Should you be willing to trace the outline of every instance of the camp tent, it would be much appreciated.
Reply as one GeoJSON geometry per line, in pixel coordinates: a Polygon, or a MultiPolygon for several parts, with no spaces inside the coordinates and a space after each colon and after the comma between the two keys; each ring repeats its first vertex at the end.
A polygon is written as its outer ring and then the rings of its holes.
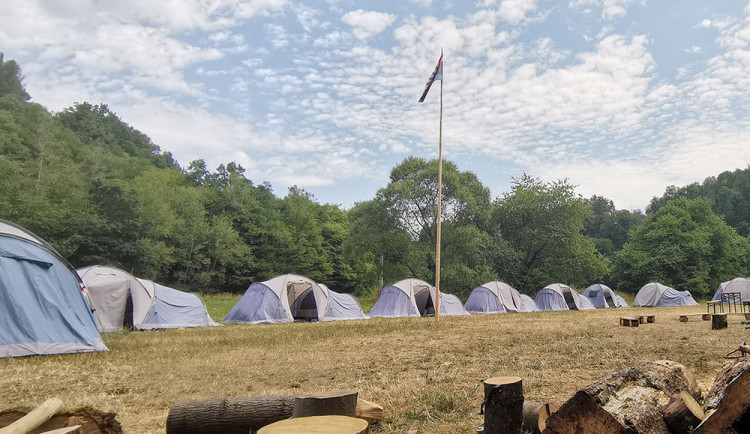
{"type": "Polygon", "coordinates": [[[186,293],[146,280],[141,280],[122,270],[112,267],[96,265],[79,269],[78,272],[85,284],[99,330],[103,332],[114,332],[122,330],[123,326],[139,330],[212,326],[220,325],[210,318],[201,299],[193,294],[186,293]]]}
{"type": "Polygon", "coordinates": [[[566,285],[558,283],[554,283],[547,286],[538,292],[535,301],[540,310],[575,310],[594,309],[593,305],[585,300],[581,303],[580,294],[566,285]]]}
{"type": "Polygon", "coordinates": [[[583,295],[579,294],[579,298],[580,310],[585,310],[596,309],[596,308],[593,304],[589,298],[583,295]]]}
{"type": "MultiPolygon", "coordinates": [[[[368,314],[373,317],[416,317],[434,314],[434,302],[436,291],[433,286],[419,279],[405,279],[382,289],[379,298],[368,314]]],[[[440,293],[440,315],[448,316],[468,314],[456,295],[440,293]]]]}
{"type": "Polygon", "coordinates": [[[616,294],[612,289],[605,285],[601,284],[593,284],[585,289],[582,295],[588,297],[596,308],[610,308],[629,307],[623,298],[616,294]]]}
{"type": "Polygon", "coordinates": [[[521,312],[535,312],[540,311],[534,300],[529,295],[523,294],[519,294],[522,302],[521,312]]]}
{"type": "Polygon", "coordinates": [[[474,289],[469,296],[464,306],[469,313],[492,313],[523,312],[521,297],[517,290],[504,282],[492,281],[484,284],[474,289]]]}
{"type": "Polygon", "coordinates": [[[348,294],[344,294],[329,290],[326,286],[304,276],[291,274],[286,274],[261,282],[253,283],[224,319],[224,323],[247,323],[251,324],[292,322],[296,319],[326,321],[361,319],[367,319],[355,298],[348,294]]]}
{"type": "Polygon", "coordinates": [[[635,307],[652,307],[673,306],[694,305],[698,304],[688,291],[679,291],[656,282],[652,282],[643,286],[636,295],[633,305],[635,307]]]}
{"type": "Polygon", "coordinates": [[[101,351],[107,350],[100,337],[90,310],[82,294],[80,281],[73,268],[53,249],[43,240],[25,229],[0,219],[0,358],[26,356],[101,351]]]}
{"type": "MultiPolygon", "coordinates": [[[[721,300],[721,294],[724,292],[739,292],[740,294],[741,301],[750,301],[750,279],[739,277],[729,281],[721,283],[712,300],[721,300]]],[[[731,299],[733,301],[740,302],[740,300],[731,299]]]]}

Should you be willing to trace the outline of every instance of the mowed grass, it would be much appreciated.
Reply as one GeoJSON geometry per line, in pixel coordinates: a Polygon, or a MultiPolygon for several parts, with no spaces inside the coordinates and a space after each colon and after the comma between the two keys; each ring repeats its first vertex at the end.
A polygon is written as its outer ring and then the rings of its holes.
{"type": "MultiPolygon", "coordinates": [[[[680,324],[678,313],[706,311],[703,305],[687,308],[641,308],[514,314],[478,315],[458,317],[365,320],[330,323],[303,323],[268,325],[234,325],[210,328],[104,334],[110,352],[8,359],[0,359],[0,409],[36,406],[49,397],[61,397],[67,409],[85,406],[116,412],[127,433],[164,433],[169,408],[175,401],[222,397],[301,394],[337,390],[358,390],[363,398],[383,405],[386,417],[373,432],[468,433],[481,425],[482,379],[499,375],[515,375],[523,378],[526,399],[562,403],[578,390],[598,377],[619,368],[662,359],[672,359],[694,370],[704,391],[712,385],[715,374],[727,362],[721,357],[748,339],[740,315],[730,316],[728,329],[716,331],[698,317],[680,324]],[[656,315],[656,323],[634,328],[618,326],[619,316],[656,315]]],[[[206,298],[214,318],[220,320],[231,305],[220,296],[206,298]]]]}

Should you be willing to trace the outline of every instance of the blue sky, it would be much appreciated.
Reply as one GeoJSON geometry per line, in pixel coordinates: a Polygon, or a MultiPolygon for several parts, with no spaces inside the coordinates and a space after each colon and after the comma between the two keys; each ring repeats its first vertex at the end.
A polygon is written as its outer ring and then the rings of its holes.
{"type": "Polygon", "coordinates": [[[483,0],[471,2],[424,0],[381,1],[201,0],[163,1],[139,0],[7,0],[0,18],[0,51],[21,64],[31,99],[56,112],[79,102],[104,103],[185,165],[195,159],[203,158],[211,168],[233,160],[243,165],[250,180],[271,182],[279,196],[291,185],[303,186],[321,201],[349,205],[372,198],[377,189],[386,185],[390,169],[409,155],[435,159],[438,141],[439,88],[434,86],[423,105],[416,103],[442,49],[444,53],[444,154],[462,170],[474,171],[495,197],[508,190],[512,178],[525,173],[547,180],[568,178],[585,198],[594,194],[611,198],[619,209],[642,209],[669,185],[685,185],[728,170],[748,167],[750,155],[750,4],[735,1],[531,0],[483,0]]]}

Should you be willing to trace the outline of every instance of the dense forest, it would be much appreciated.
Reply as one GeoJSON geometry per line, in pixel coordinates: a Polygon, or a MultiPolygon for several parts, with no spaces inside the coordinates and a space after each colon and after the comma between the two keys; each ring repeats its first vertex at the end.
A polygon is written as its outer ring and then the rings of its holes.
{"type": "MultiPolygon", "coordinates": [[[[229,161],[212,170],[202,159],[182,164],[116,115],[106,104],[77,103],[55,114],[33,102],[24,88],[19,64],[0,55],[0,218],[20,224],[46,239],[76,267],[98,264],[113,265],[143,277],[186,290],[201,292],[242,292],[253,282],[290,272],[306,275],[337,291],[364,294],[377,289],[381,276],[386,284],[411,276],[434,282],[437,208],[437,162],[410,156],[391,170],[389,183],[372,198],[348,208],[320,203],[304,189],[292,187],[280,197],[267,182],[253,182],[240,165],[229,161]]],[[[443,169],[441,288],[465,299],[474,287],[489,280],[502,280],[530,295],[549,283],[560,282],[582,289],[593,282],[604,282],[622,291],[634,292],[649,281],[658,281],[703,298],[714,293],[720,282],[748,274],[750,222],[750,168],[726,172],[685,187],[669,186],[662,197],[653,198],[645,213],[616,210],[612,201],[599,196],[583,199],[566,179],[546,183],[528,174],[513,180],[510,190],[495,198],[474,174],[446,160],[443,169]]]]}

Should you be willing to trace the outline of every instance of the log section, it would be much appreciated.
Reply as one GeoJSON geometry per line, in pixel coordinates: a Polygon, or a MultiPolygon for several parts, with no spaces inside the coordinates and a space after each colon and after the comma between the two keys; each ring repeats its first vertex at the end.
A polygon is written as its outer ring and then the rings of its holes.
{"type": "Polygon", "coordinates": [[[171,406],[167,420],[166,434],[245,434],[277,421],[291,417],[295,398],[290,396],[280,396],[278,397],[258,397],[222,398],[192,401],[179,401],[171,406]]]}
{"type": "Polygon", "coordinates": [[[325,416],[316,416],[295,418],[279,421],[264,427],[258,430],[258,434],[364,434],[368,433],[368,422],[362,419],[353,417],[336,415],[327,415],[325,416]]]}
{"type": "Polygon", "coordinates": [[[707,395],[704,410],[707,416],[694,432],[694,434],[709,434],[722,433],[730,434],[747,432],[750,425],[750,380],[750,359],[741,359],[725,368],[717,377],[714,385],[707,395]]]}
{"type": "Polygon", "coordinates": [[[662,407],[662,412],[667,425],[673,434],[687,434],[697,427],[704,418],[704,414],[702,408],[688,392],[682,391],[679,395],[675,395],[669,402],[662,407]]]}
{"type": "Polygon", "coordinates": [[[552,412],[553,413],[559,408],[555,404],[543,403],[525,400],[523,404],[523,429],[524,433],[540,434],[546,427],[546,422],[552,412]]]}
{"type": "Polygon", "coordinates": [[[300,397],[295,397],[292,418],[314,416],[333,415],[352,416],[356,415],[358,391],[339,391],[337,392],[329,392],[300,397]]]}
{"type": "Polygon", "coordinates": [[[62,407],[63,403],[61,399],[57,398],[51,398],[44,402],[38,407],[16,421],[0,430],[0,434],[25,434],[43,424],[48,420],[62,407]]]}
{"type": "Polygon", "coordinates": [[[523,394],[522,379],[519,377],[492,377],[484,381],[484,393],[485,399],[484,410],[485,414],[483,434],[516,434],[521,433],[523,421],[523,394]]]}

